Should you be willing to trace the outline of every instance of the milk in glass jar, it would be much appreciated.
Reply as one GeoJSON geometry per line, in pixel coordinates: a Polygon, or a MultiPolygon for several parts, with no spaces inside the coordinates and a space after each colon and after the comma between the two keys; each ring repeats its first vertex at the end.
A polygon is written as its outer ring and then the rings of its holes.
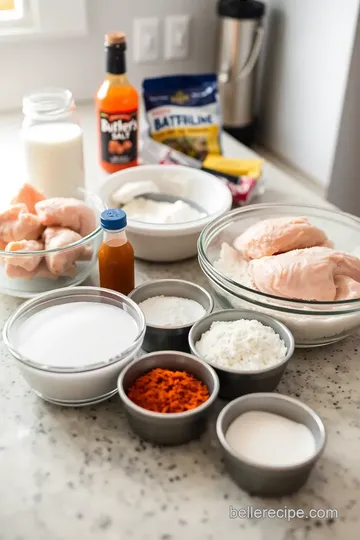
{"type": "Polygon", "coordinates": [[[45,90],[33,93],[24,97],[23,102],[24,121],[22,128],[22,140],[24,148],[26,170],[29,182],[44,193],[48,197],[78,197],[84,184],[83,132],[75,117],[75,107],[72,94],[69,90],[61,89],[45,89],[45,90]]]}

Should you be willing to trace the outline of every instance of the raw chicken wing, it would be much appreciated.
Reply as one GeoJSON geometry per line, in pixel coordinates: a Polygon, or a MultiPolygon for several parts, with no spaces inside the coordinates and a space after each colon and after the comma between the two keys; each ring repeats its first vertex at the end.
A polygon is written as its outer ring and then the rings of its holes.
{"type": "MultiPolygon", "coordinates": [[[[55,275],[59,276],[63,275],[70,270],[76,270],[75,261],[84,255],[84,246],[77,246],[66,250],[55,253],[52,253],[45,256],[46,261],[49,271],[55,275]]],[[[49,227],[44,230],[43,237],[45,244],[45,249],[55,249],[69,245],[81,239],[81,235],[68,228],[60,227],[49,227]]]]}
{"type": "Polygon", "coordinates": [[[38,216],[29,213],[26,204],[20,203],[10,207],[9,209],[1,213],[0,214],[0,241],[2,244],[15,241],[26,240],[37,240],[41,235],[44,228],[41,224],[38,216]]]}
{"type": "Polygon", "coordinates": [[[72,229],[73,231],[77,232],[83,237],[93,232],[96,226],[96,218],[92,209],[88,207],[85,203],[79,200],[70,198],[51,198],[36,203],[35,208],[42,224],[46,226],[54,226],[72,229]]]}
{"type": "Polygon", "coordinates": [[[325,246],[332,247],[325,233],[321,230],[311,224],[306,217],[282,217],[280,218],[270,219],[261,221],[247,229],[245,232],[235,239],[233,245],[245,258],[249,260],[286,252],[297,249],[309,248],[315,246],[325,246]]]}
{"type": "Polygon", "coordinates": [[[27,183],[25,183],[20,189],[16,196],[12,199],[11,204],[23,203],[27,206],[28,212],[33,213],[31,214],[36,214],[35,209],[35,205],[36,203],[45,199],[45,196],[33,186],[27,183]]]}
{"type": "MultiPolygon", "coordinates": [[[[37,268],[41,262],[42,256],[32,255],[22,255],[17,256],[13,256],[5,257],[5,272],[8,277],[13,277],[10,275],[13,267],[19,267],[24,269],[29,272],[31,272],[37,268]]],[[[20,240],[22,241],[8,243],[5,250],[7,252],[15,252],[19,251],[26,252],[39,251],[44,249],[44,246],[42,242],[34,240],[20,240]]]]}
{"type": "Polygon", "coordinates": [[[255,286],[261,292],[286,298],[321,301],[333,301],[337,294],[335,279],[341,276],[360,282],[360,259],[339,251],[324,247],[313,247],[311,248],[291,251],[283,254],[252,260],[249,265],[249,271],[255,286]]]}

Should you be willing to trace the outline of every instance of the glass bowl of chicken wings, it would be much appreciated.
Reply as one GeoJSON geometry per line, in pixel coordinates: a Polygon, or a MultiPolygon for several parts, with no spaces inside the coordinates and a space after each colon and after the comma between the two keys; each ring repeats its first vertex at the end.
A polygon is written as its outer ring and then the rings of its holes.
{"type": "Polygon", "coordinates": [[[198,241],[198,253],[200,266],[207,277],[220,306],[255,310],[269,315],[285,323],[293,333],[297,347],[310,347],[326,345],[343,339],[360,327],[360,219],[327,206],[323,208],[303,205],[275,204],[260,204],[235,210],[209,224],[203,231],[198,241]]]}
{"type": "Polygon", "coordinates": [[[80,284],[89,277],[97,261],[97,252],[102,240],[102,231],[99,225],[100,214],[104,207],[99,198],[83,190],[79,190],[78,198],[47,198],[30,184],[24,184],[7,207],[0,212],[0,293],[28,299],[49,290],[80,284]]]}

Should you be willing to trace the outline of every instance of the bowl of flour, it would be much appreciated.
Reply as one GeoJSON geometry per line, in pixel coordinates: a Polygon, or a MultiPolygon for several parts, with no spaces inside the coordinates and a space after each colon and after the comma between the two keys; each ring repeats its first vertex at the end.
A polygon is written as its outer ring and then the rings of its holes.
{"type": "Polygon", "coordinates": [[[215,312],[203,318],[193,325],[189,333],[189,345],[192,353],[210,364],[217,372],[220,382],[219,396],[225,399],[234,399],[242,395],[255,392],[271,392],[277,387],[294,352],[294,339],[289,329],[283,324],[269,316],[255,312],[244,310],[230,309],[215,312]]]}
{"type": "Polygon", "coordinates": [[[105,205],[111,208],[120,204],[128,214],[127,234],[137,258],[153,262],[170,262],[184,260],[197,255],[197,241],[202,230],[213,220],[228,212],[232,205],[232,195],[227,185],[220,179],[204,171],[178,165],[144,165],[137,167],[133,167],[110,175],[102,185],[99,191],[99,195],[105,205]],[[153,192],[180,198],[174,204],[155,202],[140,196],[153,192]],[[197,211],[195,206],[191,207],[185,200],[202,208],[203,212],[197,211]],[[122,189],[122,198],[116,197],[122,189]]]}
{"type": "Polygon", "coordinates": [[[145,283],[132,291],[129,296],[140,308],[145,316],[146,326],[146,331],[142,349],[148,352],[153,352],[163,350],[175,350],[185,352],[189,351],[188,335],[192,325],[212,312],[214,305],[211,295],[203,288],[196,284],[178,279],[165,279],[145,283]]]}

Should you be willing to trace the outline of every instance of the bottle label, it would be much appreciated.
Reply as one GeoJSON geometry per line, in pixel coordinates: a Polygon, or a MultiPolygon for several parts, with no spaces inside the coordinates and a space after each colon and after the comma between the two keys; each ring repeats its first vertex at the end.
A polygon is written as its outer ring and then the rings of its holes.
{"type": "Polygon", "coordinates": [[[112,164],[121,164],[126,165],[137,159],[138,131],[138,110],[125,112],[116,112],[108,113],[100,110],[100,128],[101,144],[102,160],[112,164]]]}

